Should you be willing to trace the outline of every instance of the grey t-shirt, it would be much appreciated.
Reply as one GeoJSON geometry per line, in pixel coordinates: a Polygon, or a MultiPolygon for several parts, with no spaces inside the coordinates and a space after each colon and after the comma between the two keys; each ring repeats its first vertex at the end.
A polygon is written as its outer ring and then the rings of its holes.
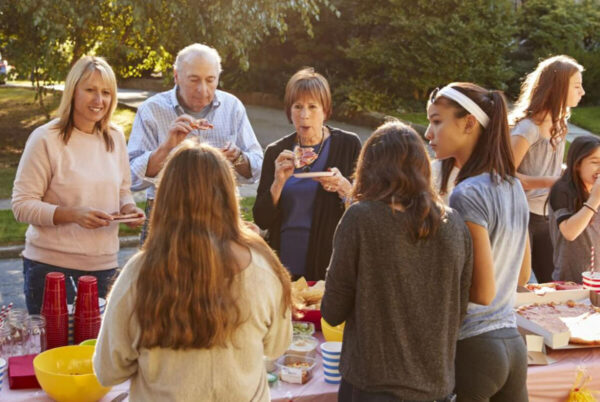
{"type": "MultiPolygon", "coordinates": [[[[530,176],[560,176],[566,141],[562,138],[554,150],[549,139],[542,136],[539,127],[529,118],[525,118],[517,123],[510,134],[516,136],[520,136],[526,139],[530,146],[521,163],[517,170],[519,173],[530,176]]],[[[545,215],[544,206],[549,193],[549,188],[535,189],[527,190],[526,193],[530,211],[538,215],[545,215]]]]}
{"type": "Polygon", "coordinates": [[[578,211],[574,211],[574,202],[576,195],[575,189],[565,182],[559,181],[552,189],[549,199],[549,216],[550,234],[554,250],[553,260],[555,269],[552,275],[552,280],[582,282],[582,272],[589,270],[590,262],[591,246],[600,244],[600,216],[596,213],[586,228],[577,238],[572,241],[565,239],[559,228],[560,223],[569,218],[578,211]]]}
{"type": "Polygon", "coordinates": [[[491,245],[496,287],[496,295],[489,307],[469,302],[466,319],[462,323],[458,339],[465,339],[500,328],[517,327],[513,309],[519,273],[525,249],[529,216],[527,201],[520,181],[514,177],[512,183],[503,179],[497,185],[491,181],[490,174],[486,173],[465,179],[455,187],[450,198],[450,206],[458,211],[464,220],[482,226],[488,230],[491,245]]]}

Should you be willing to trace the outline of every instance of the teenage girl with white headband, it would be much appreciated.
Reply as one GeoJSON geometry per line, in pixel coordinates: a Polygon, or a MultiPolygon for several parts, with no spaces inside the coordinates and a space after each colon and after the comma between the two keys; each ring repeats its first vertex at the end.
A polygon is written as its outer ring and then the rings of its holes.
{"type": "Polygon", "coordinates": [[[519,402],[528,400],[526,385],[527,367],[527,350],[522,338],[516,328],[516,320],[512,309],[518,283],[526,283],[530,273],[529,246],[527,233],[528,215],[527,201],[522,187],[516,176],[511,148],[506,103],[500,91],[489,91],[470,83],[452,83],[440,90],[433,90],[427,108],[430,124],[425,135],[439,160],[453,158],[459,170],[455,187],[450,197],[450,206],[458,211],[465,221],[473,239],[473,253],[474,263],[468,310],[460,329],[455,361],[456,391],[459,401],[486,400],[519,402]]]}
{"type": "Polygon", "coordinates": [[[552,57],[540,62],[535,70],[527,76],[522,86],[521,93],[514,109],[511,113],[510,120],[514,126],[511,139],[517,174],[525,189],[530,209],[529,229],[531,238],[532,260],[533,272],[540,283],[552,281],[553,263],[553,249],[550,237],[548,218],[546,216],[545,205],[551,187],[558,179],[561,173],[566,141],[567,123],[571,108],[576,106],[585,92],[582,85],[582,75],[583,67],[570,57],[561,55],[552,57]]]}

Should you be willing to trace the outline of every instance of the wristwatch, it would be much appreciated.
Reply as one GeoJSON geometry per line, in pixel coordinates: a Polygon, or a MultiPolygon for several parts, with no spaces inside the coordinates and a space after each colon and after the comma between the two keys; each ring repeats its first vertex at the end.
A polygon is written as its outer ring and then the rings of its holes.
{"type": "Polygon", "coordinates": [[[233,161],[233,166],[238,166],[244,163],[245,161],[245,157],[243,152],[241,150],[240,153],[237,158],[233,161]]]}

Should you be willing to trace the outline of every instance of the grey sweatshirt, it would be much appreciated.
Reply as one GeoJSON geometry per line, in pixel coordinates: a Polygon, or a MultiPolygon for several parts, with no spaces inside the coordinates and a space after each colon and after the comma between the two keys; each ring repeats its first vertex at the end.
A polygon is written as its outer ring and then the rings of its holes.
{"type": "Polygon", "coordinates": [[[429,400],[441,398],[451,393],[454,387],[454,362],[458,329],[466,311],[472,272],[472,247],[470,235],[461,217],[448,207],[446,218],[435,235],[415,242],[410,238],[406,213],[393,210],[385,204],[377,201],[366,201],[351,206],[344,215],[334,236],[334,249],[327,275],[325,293],[321,307],[322,315],[329,324],[336,325],[346,321],[340,367],[343,379],[365,392],[387,392],[401,399],[416,400],[429,400]]]}

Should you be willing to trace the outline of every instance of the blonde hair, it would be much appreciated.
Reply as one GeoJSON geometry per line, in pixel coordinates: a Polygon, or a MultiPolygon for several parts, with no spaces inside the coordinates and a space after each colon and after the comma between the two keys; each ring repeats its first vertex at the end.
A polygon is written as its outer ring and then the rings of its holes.
{"type": "Polygon", "coordinates": [[[536,119],[535,123],[538,124],[549,113],[552,121],[551,134],[551,143],[553,147],[557,145],[561,136],[566,135],[567,131],[566,121],[570,116],[570,108],[566,105],[570,79],[575,73],[584,71],[583,67],[574,59],[565,55],[559,55],[542,60],[533,72],[529,73],[521,87],[520,95],[509,117],[510,124],[514,125],[524,118],[531,118],[536,119]]]}
{"type": "Polygon", "coordinates": [[[326,121],[331,116],[332,108],[331,94],[328,82],[325,77],[318,73],[311,67],[307,67],[300,70],[291,77],[286,86],[284,101],[284,105],[286,114],[290,123],[292,122],[291,115],[291,108],[294,103],[303,97],[307,96],[319,102],[323,109],[326,121]]]}
{"type": "Polygon", "coordinates": [[[284,315],[291,303],[290,275],[261,237],[245,227],[240,217],[232,168],[220,151],[208,145],[185,141],[168,160],[161,176],[151,217],[149,236],[142,249],[141,268],[136,287],[135,310],[141,329],[140,346],[150,348],[155,346],[174,349],[205,348],[224,345],[238,326],[244,321],[238,301],[243,276],[237,274],[244,268],[238,265],[231,250],[232,243],[252,248],[263,256],[274,270],[282,285],[281,315],[284,315]]]}
{"type": "Polygon", "coordinates": [[[74,96],[77,85],[81,82],[87,80],[96,70],[100,73],[105,85],[108,87],[111,93],[111,102],[108,111],[104,117],[94,125],[95,130],[101,134],[104,140],[107,151],[111,152],[114,148],[114,142],[110,133],[111,118],[117,106],[117,86],[115,74],[109,64],[102,57],[88,56],[84,56],[74,64],[67,76],[64,89],[58,111],[58,121],[56,125],[59,128],[62,139],[67,144],[73,131],[74,125],[73,117],[75,97],[74,96]]]}

